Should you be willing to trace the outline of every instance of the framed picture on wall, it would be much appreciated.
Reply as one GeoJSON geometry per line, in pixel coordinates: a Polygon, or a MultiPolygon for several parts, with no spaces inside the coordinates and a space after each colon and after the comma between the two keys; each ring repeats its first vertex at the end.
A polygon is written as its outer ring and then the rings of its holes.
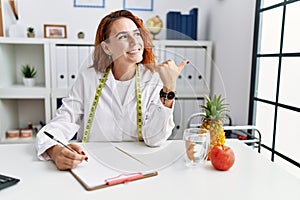
{"type": "Polygon", "coordinates": [[[74,7],[92,8],[104,8],[105,6],[105,0],[74,0],[74,7]]]}
{"type": "Polygon", "coordinates": [[[44,24],[44,38],[67,38],[66,25],[47,24],[44,24]]]}
{"type": "Polygon", "coordinates": [[[123,0],[123,8],[126,10],[132,10],[149,11],[153,11],[153,0],[123,0]]]}

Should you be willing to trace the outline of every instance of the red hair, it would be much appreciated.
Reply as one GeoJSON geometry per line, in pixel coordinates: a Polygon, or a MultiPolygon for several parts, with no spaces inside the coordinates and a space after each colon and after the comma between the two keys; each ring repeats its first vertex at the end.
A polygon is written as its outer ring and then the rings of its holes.
{"type": "Polygon", "coordinates": [[[154,56],[152,48],[153,46],[151,37],[149,32],[144,25],[141,19],[133,15],[130,11],[124,10],[120,10],[111,13],[103,18],[100,23],[97,30],[94,47],[93,62],[92,66],[102,72],[108,67],[112,67],[112,62],[108,55],[104,51],[101,46],[101,41],[106,41],[109,37],[111,29],[113,22],[123,17],[130,19],[135,23],[141,34],[144,44],[143,60],[140,62],[152,71],[154,71],[154,56]]]}

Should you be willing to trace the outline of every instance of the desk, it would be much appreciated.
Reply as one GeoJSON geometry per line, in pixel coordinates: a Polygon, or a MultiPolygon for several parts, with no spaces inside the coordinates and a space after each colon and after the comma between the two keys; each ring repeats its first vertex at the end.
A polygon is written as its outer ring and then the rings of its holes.
{"type": "MultiPolygon", "coordinates": [[[[20,178],[21,180],[18,184],[0,191],[0,200],[18,200],[22,199],[41,200],[67,199],[78,200],[115,199],[141,199],[145,200],[164,199],[203,199],[211,200],[218,199],[250,200],[265,199],[279,200],[288,199],[300,199],[300,180],[293,176],[246,145],[237,140],[227,140],[227,145],[233,148],[236,155],[236,161],[233,167],[227,172],[223,172],[214,170],[209,162],[205,163],[199,168],[186,168],[182,156],[171,165],[160,170],[158,176],[94,191],[86,191],[75,179],[69,171],[59,171],[51,161],[41,161],[37,160],[35,150],[33,144],[6,144],[0,145],[0,156],[1,160],[0,169],[0,173],[20,178]]],[[[183,148],[183,141],[173,141],[178,143],[179,148],[183,148]]]]}

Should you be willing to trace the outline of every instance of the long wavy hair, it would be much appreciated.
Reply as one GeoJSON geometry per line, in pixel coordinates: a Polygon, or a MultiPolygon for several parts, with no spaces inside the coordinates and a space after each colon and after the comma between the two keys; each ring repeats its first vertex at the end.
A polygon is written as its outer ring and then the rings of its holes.
{"type": "Polygon", "coordinates": [[[100,23],[98,27],[95,39],[93,59],[93,65],[91,66],[102,72],[104,72],[107,67],[112,67],[113,63],[109,56],[106,54],[101,46],[101,41],[106,41],[109,37],[111,29],[113,22],[123,17],[130,19],[135,23],[141,34],[144,44],[143,60],[140,62],[153,72],[154,70],[154,64],[155,64],[153,51],[152,48],[153,46],[151,37],[149,32],[144,25],[142,20],[136,16],[133,15],[130,11],[124,10],[120,10],[111,13],[103,18],[100,23]]]}

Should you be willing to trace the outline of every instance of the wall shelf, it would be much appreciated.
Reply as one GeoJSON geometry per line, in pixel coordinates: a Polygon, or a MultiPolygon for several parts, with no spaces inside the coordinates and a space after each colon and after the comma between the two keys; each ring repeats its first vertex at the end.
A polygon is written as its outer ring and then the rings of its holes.
{"type": "Polygon", "coordinates": [[[41,98],[48,98],[50,95],[50,90],[43,87],[33,87],[29,88],[22,85],[16,85],[18,86],[4,88],[0,88],[0,99],[15,98],[34,98],[32,99],[41,98]]]}

